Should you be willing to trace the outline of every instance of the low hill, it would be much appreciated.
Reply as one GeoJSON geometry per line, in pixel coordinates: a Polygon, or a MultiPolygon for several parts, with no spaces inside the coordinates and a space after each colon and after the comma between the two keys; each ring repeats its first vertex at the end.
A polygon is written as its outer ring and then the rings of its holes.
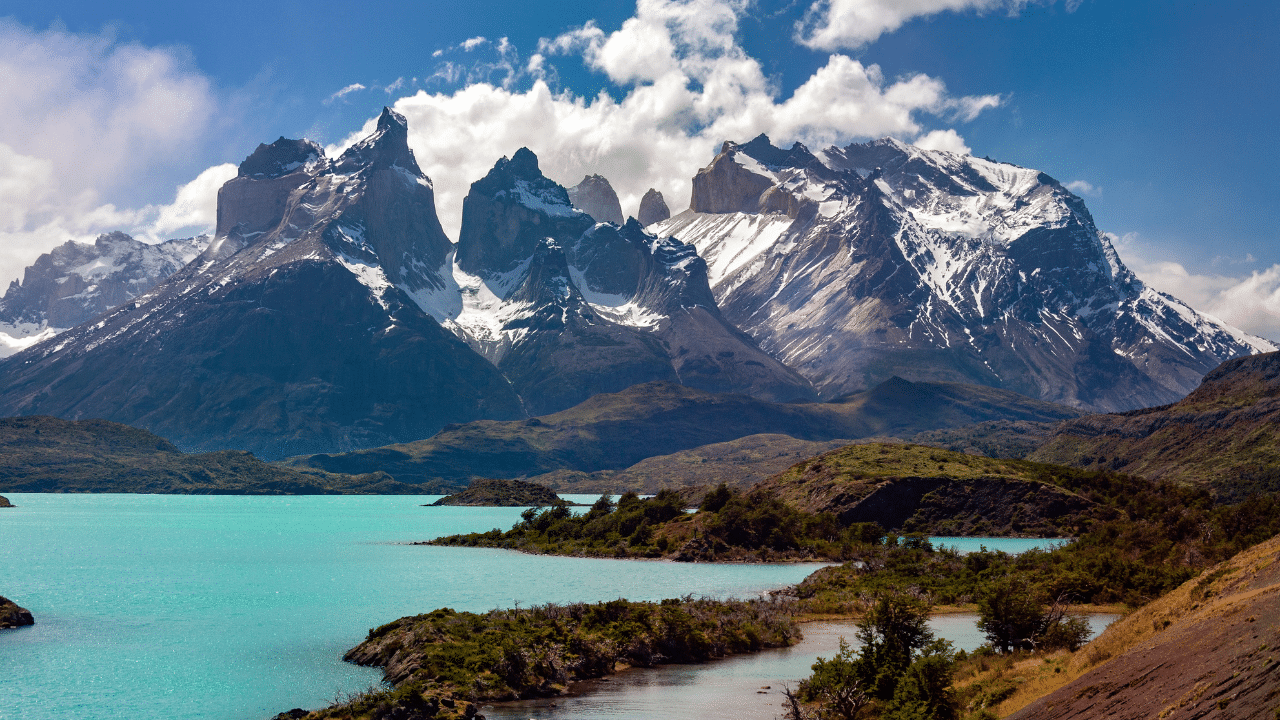
{"type": "Polygon", "coordinates": [[[432,503],[433,506],[521,507],[526,506],[543,506],[555,504],[559,499],[558,495],[546,486],[524,481],[507,479],[481,479],[475,481],[465,490],[459,493],[447,496],[432,503]]]}
{"type": "Polygon", "coordinates": [[[1005,460],[964,454],[921,445],[873,443],[847,446],[801,462],[755,486],[757,491],[770,491],[792,506],[813,513],[832,513],[844,525],[862,522],[877,522],[886,529],[940,535],[1015,535],[1052,536],[1068,534],[1094,512],[1094,502],[1075,492],[1073,486],[1087,482],[1079,471],[1015,460],[1005,460]]]}
{"type": "Polygon", "coordinates": [[[1066,668],[1068,676],[1080,676],[1021,709],[1010,717],[1043,720],[1104,717],[1122,720],[1145,718],[1220,718],[1272,720],[1277,712],[1276,696],[1280,683],[1280,552],[1280,538],[1273,538],[1220,564],[1116,623],[1074,656],[1066,668]]]}
{"type": "Polygon", "coordinates": [[[1045,445],[1030,455],[1029,459],[1084,468],[1116,470],[1155,479],[1210,486],[1221,502],[1236,502],[1252,491],[1280,492],[1280,353],[1268,353],[1229,360],[1205,376],[1199,388],[1178,403],[1124,413],[1085,416],[1062,423],[1045,445]]]}
{"type": "Polygon", "coordinates": [[[761,434],[777,434],[812,442],[885,436],[909,438],[923,431],[998,419],[1046,422],[1079,416],[1076,410],[992,388],[948,383],[913,383],[895,377],[874,388],[828,403],[773,403],[739,395],[715,394],[668,383],[647,383],[616,393],[598,395],[568,410],[523,421],[480,421],[450,426],[427,440],[350,453],[293,458],[289,465],[352,474],[382,470],[402,482],[464,485],[471,477],[528,477],[561,470],[588,472],[626,469],[645,459],[761,434]]]}
{"type": "Polygon", "coordinates": [[[757,434],[722,443],[715,443],[666,455],[650,457],[622,470],[602,470],[591,472],[560,470],[532,477],[531,481],[543,484],[561,493],[618,493],[630,490],[642,494],[654,494],[663,488],[678,490],[713,487],[722,483],[741,489],[746,489],[801,460],[849,444],[848,440],[813,441],[801,440],[783,434],[757,434]]]}
{"type": "Polygon", "coordinates": [[[107,492],[209,494],[391,494],[422,491],[417,486],[405,486],[380,473],[352,477],[320,472],[303,472],[266,463],[243,451],[224,451],[196,454],[183,453],[168,440],[143,430],[103,420],[68,421],[44,416],[0,418],[0,489],[12,492],[107,492]]]}

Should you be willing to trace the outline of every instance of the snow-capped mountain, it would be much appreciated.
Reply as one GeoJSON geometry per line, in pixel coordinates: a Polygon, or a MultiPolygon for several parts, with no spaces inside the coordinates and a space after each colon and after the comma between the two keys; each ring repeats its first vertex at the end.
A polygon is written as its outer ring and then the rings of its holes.
{"type": "Polygon", "coordinates": [[[456,287],[437,294],[415,296],[429,312],[497,366],[520,393],[531,413],[538,414],[566,408],[597,393],[617,391],[641,382],[665,380],[713,391],[745,393],[776,401],[813,397],[807,382],[762,351],[745,335],[722,319],[707,283],[705,265],[690,245],[646,234],[634,220],[622,226],[598,222],[572,205],[566,189],[542,175],[533,152],[523,149],[499,161],[486,177],[474,183],[464,202],[463,220],[451,278],[456,287]]]}
{"type": "Polygon", "coordinates": [[[148,245],[121,232],[100,235],[92,245],[69,241],[42,255],[25,270],[22,282],[13,281],[0,302],[0,357],[5,357],[86,321],[147,291],[188,263],[203,251],[210,239],[206,236],[172,240],[148,245]]]}
{"type": "Polygon", "coordinates": [[[121,307],[0,363],[0,414],[49,414],[71,419],[98,417],[146,428],[190,449],[235,447],[269,457],[360,448],[426,437],[449,422],[523,417],[519,399],[496,369],[420,309],[407,293],[435,293],[452,248],[436,219],[433,188],[408,150],[405,118],[385,109],[373,134],[331,161],[315,143],[284,139],[257,148],[219,193],[218,233],[199,257],[165,281],[121,307]]]}
{"type": "Polygon", "coordinates": [[[1230,357],[1274,349],[1270,343],[1230,327],[1144,285],[1122,263],[1081,200],[1043,172],[942,151],[926,151],[889,139],[813,153],[800,144],[783,151],[761,136],[742,146],[728,141],[713,161],[694,178],[691,209],[649,229],[693,244],[708,264],[711,286],[725,316],[759,341],[761,347],[812,381],[823,397],[834,397],[873,385],[891,376],[980,383],[1093,410],[1115,411],[1175,401],[1194,388],[1203,374],[1230,357]]]}

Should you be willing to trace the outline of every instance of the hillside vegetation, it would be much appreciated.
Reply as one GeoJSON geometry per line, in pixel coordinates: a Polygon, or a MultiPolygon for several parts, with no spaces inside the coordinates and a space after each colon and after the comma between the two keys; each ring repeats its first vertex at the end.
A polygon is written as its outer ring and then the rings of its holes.
{"type": "Polygon", "coordinates": [[[561,500],[554,491],[542,485],[518,480],[498,479],[483,479],[474,481],[467,489],[459,493],[447,496],[432,503],[433,506],[470,506],[503,507],[539,506],[553,504],[561,500]]]}
{"type": "Polygon", "coordinates": [[[143,430],[103,420],[68,421],[40,415],[0,419],[0,489],[12,492],[114,492],[202,494],[375,494],[418,493],[419,488],[398,483],[380,472],[351,477],[322,472],[303,472],[266,463],[246,452],[227,451],[193,454],[184,453],[166,439],[143,430]]]}
{"type": "Polygon", "coordinates": [[[1045,445],[1030,455],[1030,459],[1092,469],[1106,469],[1141,475],[1148,478],[1203,485],[1213,490],[1222,502],[1235,502],[1254,492],[1280,492],[1280,353],[1267,353],[1230,360],[1206,375],[1200,387],[1178,403],[1124,413],[1085,416],[1062,424],[1045,445]]]}
{"type": "Polygon", "coordinates": [[[1078,416],[1078,411],[992,388],[945,383],[912,383],[895,377],[870,390],[828,403],[772,403],[738,395],[718,395],[668,383],[647,383],[616,393],[598,395],[568,410],[523,421],[482,421],[450,426],[430,439],[351,453],[293,458],[290,465],[342,473],[387,472],[398,481],[460,487],[474,477],[510,478],[535,476],[560,470],[587,472],[626,469],[645,459],[760,434],[780,434],[808,442],[888,436],[909,438],[922,431],[995,419],[1050,421],[1078,416]]]}

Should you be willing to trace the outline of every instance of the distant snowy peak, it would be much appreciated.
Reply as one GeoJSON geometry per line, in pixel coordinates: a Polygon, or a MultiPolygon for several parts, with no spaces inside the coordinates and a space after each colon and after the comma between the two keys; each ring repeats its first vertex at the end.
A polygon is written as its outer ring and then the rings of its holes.
{"type": "Polygon", "coordinates": [[[69,241],[40,257],[26,269],[22,283],[13,281],[0,304],[0,357],[5,357],[86,321],[120,304],[134,299],[177,271],[200,254],[210,241],[207,236],[171,240],[157,244],[144,243],[122,233],[100,235],[92,245],[69,241]]]}
{"type": "Polygon", "coordinates": [[[762,347],[810,379],[828,397],[866,388],[893,373],[913,379],[946,379],[994,385],[1077,406],[1108,411],[1170,401],[1193,389],[1203,373],[1228,358],[1270,347],[1167,296],[1150,292],[1122,263],[1081,200],[1042,172],[984,159],[917,148],[889,138],[812,153],[800,143],[785,151],[761,136],[745,144],[726,142],[713,161],[694,177],[691,210],[653,226],[659,234],[692,243],[707,263],[712,291],[727,317],[755,337],[762,347]]]}

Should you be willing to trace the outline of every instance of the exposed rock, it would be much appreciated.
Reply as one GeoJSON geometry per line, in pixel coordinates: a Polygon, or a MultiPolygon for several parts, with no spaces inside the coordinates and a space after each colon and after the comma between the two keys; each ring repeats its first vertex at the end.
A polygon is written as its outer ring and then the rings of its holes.
{"type": "Polygon", "coordinates": [[[431,504],[435,506],[530,507],[553,505],[560,500],[559,496],[549,488],[535,483],[512,479],[476,479],[462,492],[444,497],[431,504]]]}
{"type": "Polygon", "coordinates": [[[0,508],[5,508],[14,507],[8,499],[4,496],[0,496],[0,508]]]}
{"type": "Polygon", "coordinates": [[[673,239],[657,239],[631,220],[624,225],[599,224],[569,204],[567,191],[541,174],[535,154],[524,148],[498,162],[486,177],[474,183],[465,201],[457,255],[463,292],[460,310],[451,314],[438,309],[434,315],[504,372],[534,415],[563,410],[593,395],[652,381],[675,381],[711,391],[744,393],[776,400],[812,399],[807,382],[756,347],[753,341],[721,318],[706,280],[705,267],[692,247],[673,239]]]}
{"type": "Polygon", "coordinates": [[[589,215],[598,222],[607,222],[622,226],[624,219],[618,197],[607,179],[599,175],[587,175],[579,184],[568,189],[568,196],[573,206],[589,215]]]}
{"type": "Polygon", "coordinates": [[[34,619],[30,611],[20,607],[14,602],[3,597],[0,597],[0,629],[10,629],[25,626],[29,626],[34,624],[34,619]]]}
{"type": "Polygon", "coordinates": [[[671,217],[671,213],[661,193],[655,189],[650,188],[641,199],[637,215],[637,219],[641,226],[646,226],[666,220],[671,217]]]}
{"type": "Polygon", "coordinates": [[[1061,534],[1060,528],[1073,528],[1096,508],[1094,503],[1068,490],[1039,479],[1030,464],[967,455],[915,445],[887,445],[872,443],[842,448],[808,459],[758,484],[757,489],[773,491],[794,506],[813,513],[832,513],[844,524],[874,522],[889,530],[946,535],[1014,535],[1053,536],[1061,534]]]}
{"type": "Polygon", "coordinates": [[[1065,670],[1080,677],[1009,716],[1018,720],[1059,720],[1097,718],[1128,720],[1163,717],[1176,718],[1220,718],[1273,720],[1280,668],[1276,649],[1280,642],[1280,539],[1272,539],[1237,555],[1115,623],[1072,657],[1065,670]]]}
{"type": "Polygon", "coordinates": [[[1230,328],[1143,284],[1121,262],[1106,236],[1098,231],[1082,200],[1045,174],[1003,163],[912,147],[890,139],[812,153],[799,143],[784,151],[762,136],[742,145],[727,141],[714,160],[694,177],[691,209],[653,227],[658,233],[692,243],[708,265],[709,283],[725,317],[756,339],[761,347],[810,380],[823,398],[839,397],[897,375],[906,379],[986,384],[1093,411],[1123,410],[1175,401],[1194,388],[1202,374],[1232,356],[1276,349],[1271,343],[1230,328]]]}

